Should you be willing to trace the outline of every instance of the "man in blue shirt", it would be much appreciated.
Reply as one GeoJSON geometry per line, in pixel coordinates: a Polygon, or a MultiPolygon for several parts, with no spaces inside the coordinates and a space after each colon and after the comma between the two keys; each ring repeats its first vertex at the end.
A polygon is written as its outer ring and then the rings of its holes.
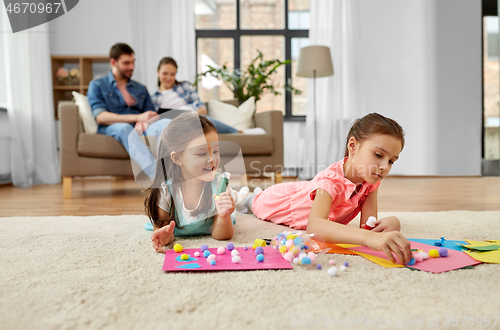
{"type": "Polygon", "coordinates": [[[144,132],[148,135],[160,136],[166,126],[170,123],[171,119],[159,119],[158,114],[155,110],[146,87],[138,82],[131,80],[135,63],[134,52],[128,44],[118,43],[110,48],[110,59],[111,69],[108,75],[91,81],[87,94],[92,111],[98,125],[98,133],[111,136],[123,144],[132,159],[137,162],[150,179],[154,179],[155,171],[155,160],[148,148],[141,140],[139,136],[144,132]],[[158,120],[153,119],[156,116],[158,120]]]}

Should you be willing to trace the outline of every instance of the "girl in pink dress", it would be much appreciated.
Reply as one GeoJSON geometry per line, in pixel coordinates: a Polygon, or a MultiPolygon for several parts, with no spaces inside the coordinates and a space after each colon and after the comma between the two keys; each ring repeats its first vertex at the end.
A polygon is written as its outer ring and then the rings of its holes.
{"type": "Polygon", "coordinates": [[[391,251],[397,255],[401,264],[409,262],[412,257],[409,241],[400,233],[400,221],[395,217],[378,219],[373,230],[362,229],[370,216],[377,218],[377,191],[381,180],[386,177],[397,159],[404,146],[404,132],[398,123],[377,113],[371,113],[355,121],[347,135],[345,158],[320,172],[310,181],[277,184],[252,197],[247,198],[247,206],[251,206],[251,210],[258,218],[305,231],[326,242],[365,245],[374,250],[382,250],[394,263],[395,261],[391,251]],[[361,211],[360,228],[345,226],[361,211]]]}

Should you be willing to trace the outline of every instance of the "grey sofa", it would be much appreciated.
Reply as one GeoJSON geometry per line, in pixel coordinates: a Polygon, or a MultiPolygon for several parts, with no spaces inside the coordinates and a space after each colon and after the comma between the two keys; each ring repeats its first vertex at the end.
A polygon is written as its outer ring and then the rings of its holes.
{"type": "MultiPolygon", "coordinates": [[[[112,137],[101,134],[91,134],[85,133],[79,117],[78,108],[73,101],[62,101],[58,104],[60,157],[61,171],[63,182],[64,198],[71,198],[71,189],[72,179],[76,177],[105,176],[134,177],[130,158],[124,147],[112,137]]],[[[254,114],[255,125],[264,129],[268,133],[263,135],[231,134],[219,134],[219,141],[233,141],[240,146],[242,152],[247,174],[253,174],[274,173],[275,183],[281,182],[281,174],[283,167],[283,117],[281,111],[268,111],[254,114]]],[[[231,101],[227,103],[235,103],[231,101]]]]}

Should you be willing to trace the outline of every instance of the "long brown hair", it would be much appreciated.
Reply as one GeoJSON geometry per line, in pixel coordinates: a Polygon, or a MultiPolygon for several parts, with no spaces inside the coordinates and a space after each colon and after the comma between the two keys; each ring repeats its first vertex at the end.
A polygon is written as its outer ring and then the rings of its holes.
{"type": "Polygon", "coordinates": [[[374,135],[382,135],[384,134],[393,136],[401,141],[402,147],[403,150],[405,142],[404,132],[401,126],[395,121],[377,113],[371,113],[361,118],[357,119],[352,125],[346,139],[345,157],[349,156],[348,149],[349,138],[354,137],[358,142],[362,142],[366,139],[374,135]]]}
{"type": "MultiPolygon", "coordinates": [[[[159,219],[157,201],[160,191],[162,182],[172,179],[172,186],[178,186],[184,181],[180,166],[174,163],[171,157],[172,152],[182,153],[186,148],[189,142],[200,135],[200,123],[204,135],[211,132],[217,133],[215,126],[204,116],[187,112],[173,120],[162,133],[158,157],[154,182],[150,189],[146,190],[147,195],[144,202],[145,212],[154,226],[159,228],[167,225],[170,221],[175,220],[177,227],[181,228],[175,216],[175,203],[176,189],[172,189],[170,199],[170,209],[166,211],[170,216],[170,220],[163,219],[159,219]]],[[[211,183],[207,182],[203,190],[200,205],[190,213],[193,217],[203,213],[207,213],[212,205],[213,193],[211,187],[211,183]]]]}
{"type": "MultiPolygon", "coordinates": [[[[157,71],[160,71],[161,66],[166,64],[170,64],[174,66],[175,66],[176,69],[178,69],[178,66],[176,62],[173,58],[169,57],[165,57],[160,60],[160,61],[157,68],[157,71]]],[[[175,80],[174,85],[177,85],[181,83],[180,81],[175,80]]],[[[158,78],[158,87],[160,87],[161,83],[159,77],[158,78]]]]}

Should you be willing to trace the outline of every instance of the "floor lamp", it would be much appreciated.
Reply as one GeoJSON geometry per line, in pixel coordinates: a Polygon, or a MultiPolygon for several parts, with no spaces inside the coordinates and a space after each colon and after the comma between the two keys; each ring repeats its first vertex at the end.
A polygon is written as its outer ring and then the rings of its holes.
{"type": "Polygon", "coordinates": [[[317,125],[316,102],[316,78],[330,76],[334,75],[333,65],[329,47],[316,45],[302,48],[300,50],[297,72],[296,75],[300,77],[313,78],[313,99],[314,123],[315,157],[315,169],[317,174],[318,169],[317,150],[317,125]]]}

